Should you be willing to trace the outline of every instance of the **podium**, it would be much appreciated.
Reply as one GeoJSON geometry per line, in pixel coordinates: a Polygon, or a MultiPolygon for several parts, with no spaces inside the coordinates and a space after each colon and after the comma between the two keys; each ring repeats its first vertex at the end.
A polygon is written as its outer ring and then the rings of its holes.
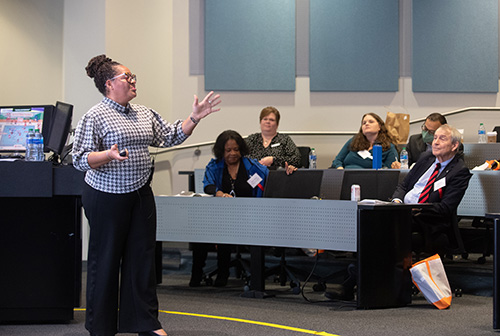
{"type": "Polygon", "coordinates": [[[0,196],[1,212],[0,229],[0,322],[39,321],[68,321],[73,319],[73,308],[80,306],[82,265],[81,214],[81,197],[84,173],[71,166],[54,166],[49,162],[36,162],[15,161],[11,162],[0,162],[0,175],[1,181],[0,196]]]}

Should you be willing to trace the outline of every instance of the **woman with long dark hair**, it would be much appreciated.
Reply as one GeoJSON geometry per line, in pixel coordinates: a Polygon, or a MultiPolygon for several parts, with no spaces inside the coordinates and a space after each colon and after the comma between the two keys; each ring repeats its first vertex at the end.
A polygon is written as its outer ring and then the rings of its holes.
{"type": "Polygon", "coordinates": [[[354,137],[347,141],[332,163],[331,168],[344,169],[353,169],[372,168],[373,159],[372,150],[374,144],[379,143],[382,147],[382,167],[391,168],[391,164],[398,159],[398,154],[392,138],[387,129],[383,120],[376,113],[368,113],[363,115],[360,128],[358,132],[354,137]]]}

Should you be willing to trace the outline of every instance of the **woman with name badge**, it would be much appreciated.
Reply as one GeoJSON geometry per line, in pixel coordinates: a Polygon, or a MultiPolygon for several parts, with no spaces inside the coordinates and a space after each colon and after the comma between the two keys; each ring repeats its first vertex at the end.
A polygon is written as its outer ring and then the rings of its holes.
{"type": "Polygon", "coordinates": [[[274,107],[270,106],[264,108],[260,114],[260,124],[261,132],[249,135],[245,140],[249,149],[249,157],[259,160],[260,163],[271,169],[282,167],[287,169],[287,173],[293,172],[300,163],[300,153],[292,139],[287,135],[278,133],[277,131],[280,119],[280,112],[274,107]]]}
{"type": "Polygon", "coordinates": [[[382,168],[391,168],[392,162],[397,160],[398,154],[392,138],[388,132],[384,122],[376,113],[368,113],[363,116],[360,128],[357,134],[352,138],[347,141],[332,163],[331,168],[344,169],[368,169],[373,168],[373,161],[374,153],[373,148],[376,144],[380,144],[382,148],[381,160],[382,162],[382,168]]]}
{"type": "MultiPolygon", "coordinates": [[[[204,192],[219,197],[262,197],[264,189],[265,182],[268,175],[268,169],[256,160],[246,157],[249,151],[247,146],[240,134],[232,130],[226,130],[218,136],[214,145],[213,150],[215,158],[210,161],[206,167],[203,183],[204,185],[204,192]]],[[[192,287],[197,287],[201,285],[201,281],[203,277],[203,270],[208,251],[214,244],[192,243],[193,257],[192,273],[189,285],[192,287]]],[[[222,287],[226,285],[228,280],[232,245],[217,244],[217,262],[218,270],[217,277],[214,283],[215,287],[222,287]]]]}

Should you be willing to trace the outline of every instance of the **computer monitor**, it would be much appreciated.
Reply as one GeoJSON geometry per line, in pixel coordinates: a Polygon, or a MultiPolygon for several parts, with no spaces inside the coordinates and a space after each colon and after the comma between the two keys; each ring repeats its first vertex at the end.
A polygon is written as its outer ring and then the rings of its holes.
{"type": "Polygon", "coordinates": [[[354,183],[360,186],[361,195],[361,200],[366,199],[376,199],[384,201],[388,201],[394,192],[398,184],[399,176],[400,171],[387,169],[378,170],[368,169],[346,169],[344,173],[340,198],[342,200],[351,200],[351,187],[354,183]]]}
{"type": "MultiPolygon", "coordinates": [[[[49,136],[50,127],[47,127],[50,123],[54,105],[23,105],[21,106],[0,106],[0,152],[6,153],[23,152],[27,149],[25,148],[26,140],[26,135],[30,129],[39,129],[45,138],[49,136]]],[[[45,147],[43,151],[49,151],[45,147]]]]}
{"type": "Polygon", "coordinates": [[[45,142],[45,147],[54,152],[54,156],[51,161],[58,161],[59,156],[62,154],[70,132],[71,128],[73,109],[73,105],[63,102],[57,101],[56,105],[53,111],[48,139],[45,142]]]}
{"type": "Polygon", "coordinates": [[[285,170],[271,170],[265,184],[264,197],[273,198],[292,198],[309,199],[313,197],[319,197],[320,194],[323,171],[319,170],[300,169],[289,175],[287,175],[285,170]]]}

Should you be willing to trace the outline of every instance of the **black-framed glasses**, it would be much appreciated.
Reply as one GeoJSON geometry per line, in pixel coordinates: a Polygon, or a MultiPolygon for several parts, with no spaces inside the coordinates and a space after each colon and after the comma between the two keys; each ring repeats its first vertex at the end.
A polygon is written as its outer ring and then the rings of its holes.
{"type": "Polygon", "coordinates": [[[433,134],[437,131],[435,130],[430,130],[425,126],[425,122],[424,124],[422,124],[421,128],[422,130],[427,132],[432,135],[435,135],[433,134]]]}
{"type": "Polygon", "coordinates": [[[137,76],[134,74],[128,72],[120,74],[116,76],[115,76],[109,80],[113,80],[118,78],[124,76],[127,82],[131,83],[133,81],[137,81],[137,76]]]}

